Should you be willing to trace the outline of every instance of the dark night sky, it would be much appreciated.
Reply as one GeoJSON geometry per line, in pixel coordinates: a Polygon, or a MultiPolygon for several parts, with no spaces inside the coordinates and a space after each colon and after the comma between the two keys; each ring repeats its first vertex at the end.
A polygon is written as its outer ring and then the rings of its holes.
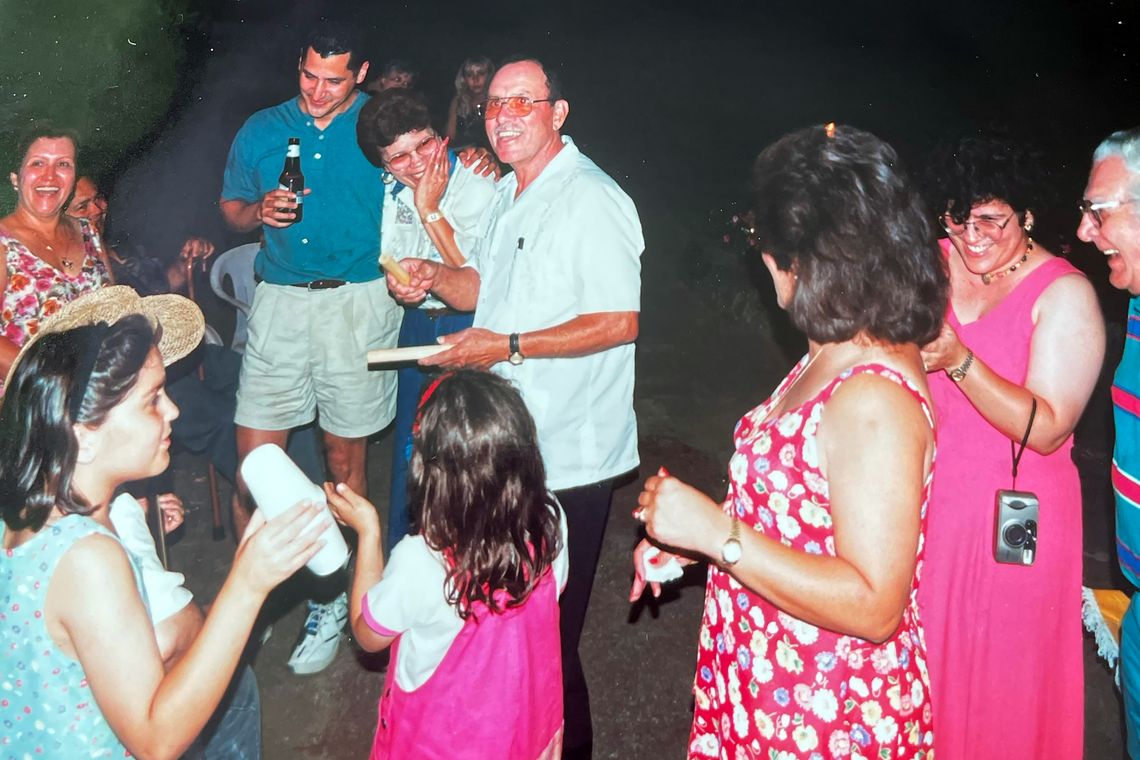
{"type": "MultiPolygon", "coordinates": [[[[234,132],[250,112],[295,94],[295,42],[320,15],[351,18],[365,30],[372,59],[407,58],[419,65],[422,85],[443,113],[457,66],[468,54],[529,52],[561,70],[572,107],[566,131],[642,205],[658,213],[702,211],[745,194],[749,161],[767,143],[795,127],[832,120],[867,128],[894,144],[915,171],[932,145],[948,134],[995,124],[1023,136],[1047,152],[1065,215],[1079,200],[1090,151],[1108,131],[1140,123],[1140,50],[1133,43],[1140,29],[1140,4],[1094,0],[1080,4],[1044,0],[1024,9],[995,3],[862,3],[828,0],[806,3],[589,2],[556,4],[525,0],[466,3],[283,3],[263,0],[217,0],[201,6],[211,31],[186,68],[184,95],[150,152],[131,160],[117,187],[120,222],[135,233],[180,235],[186,225],[221,237],[214,207],[225,151],[234,132]]],[[[1076,225],[1076,211],[1058,221],[1063,228],[1076,225]]]]}

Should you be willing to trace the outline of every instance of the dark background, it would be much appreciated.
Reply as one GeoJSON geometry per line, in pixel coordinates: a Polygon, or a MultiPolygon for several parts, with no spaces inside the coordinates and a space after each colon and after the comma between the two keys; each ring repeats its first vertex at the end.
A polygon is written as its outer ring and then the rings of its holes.
{"type": "MultiPolygon", "coordinates": [[[[566,131],[636,199],[647,227],[660,215],[698,220],[747,194],[748,163],[763,146],[795,127],[832,120],[866,128],[893,143],[915,173],[938,139],[964,131],[998,126],[1042,149],[1054,174],[1057,207],[1039,214],[1041,241],[1056,250],[1059,234],[1072,239],[1091,148],[1110,131],[1140,123],[1140,52],[1133,43],[1140,28],[1140,4],[1096,0],[1079,4],[1048,1],[1027,5],[987,3],[864,3],[823,0],[807,3],[549,3],[498,0],[476,3],[286,3],[261,0],[186,2],[176,86],[154,127],[133,144],[104,157],[98,168],[111,189],[118,229],[168,251],[190,232],[212,236],[221,246],[235,241],[222,229],[216,208],[225,153],[236,129],[250,113],[296,94],[296,42],[322,16],[348,19],[362,27],[374,66],[394,56],[413,61],[442,121],[459,62],[479,52],[496,59],[519,50],[536,55],[561,72],[572,110],[566,131]]],[[[93,108],[107,130],[131,123],[131,112],[93,108]]],[[[145,65],[120,83],[123,88],[146,87],[145,65]]],[[[99,23],[99,3],[85,5],[85,24],[99,23]]],[[[61,51],[41,49],[33,66],[40,69],[61,51]]],[[[1077,245],[1074,259],[1086,258],[1089,250],[1077,245]]]]}

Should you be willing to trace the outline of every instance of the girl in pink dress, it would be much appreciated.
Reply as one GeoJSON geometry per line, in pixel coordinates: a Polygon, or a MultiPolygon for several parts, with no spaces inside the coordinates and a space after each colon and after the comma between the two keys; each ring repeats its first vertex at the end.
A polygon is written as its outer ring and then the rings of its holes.
{"type": "Polygon", "coordinates": [[[460,371],[439,378],[425,391],[414,432],[409,478],[409,503],[414,532],[400,541],[385,565],[377,512],[370,503],[343,485],[325,487],[336,518],[359,533],[355,576],[351,591],[351,627],[359,644],[369,652],[394,647],[381,697],[371,758],[554,760],[561,756],[562,714],[558,595],[566,580],[565,520],[555,498],[547,492],[534,424],[519,394],[505,381],[486,372],[460,371]]]}
{"type": "Polygon", "coordinates": [[[932,489],[925,578],[918,598],[928,644],[939,760],[985,757],[1020,758],[1078,758],[1083,755],[1083,660],[1080,616],[1082,556],[1081,498],[1077,471],[1070,457],[1072,432],[1093,389],[1104,356],[1104,329],[1093,287],[1074,267],[1044,250],[1029,237],[1042,178],[1022,149],[986,138],[972,138],[955,144],[932,168],[938,195],[933,200],[949,238],[942,243],[950,274],[951,299],[940,338],[923,349],[939,425],[939,472],[932,489]],[[1035,558],[1030,566],[995,561],[995,491],[1012,488],[1011,445],[1024,437],[1035,398],[1036,410],[1029,440],[1018,468],[1017,490],[1034,492],[1040,501],[1035,558]]]}
{"type": "Polygon", "coordinates": [[[646,481],[635,516],[644,522],[649,536],[635,551],[634,598],[645,588],[646,551],[651,542],[682,562],[711,558],[694,685],[695,709],[688,751],[689,758],[926,758],[933,747],[933,724],[923,638],[916,598],[922,566],[925,513],[935,454],[933,418],[918,346],[937,334],[946,300],[947,279],[916,194],[898,170],[895,151],[867,132],[830,125],[790,134],[765,150],[756,162],[756,236],[780,303],[808,338],[809,351],[765,403],[745,415],[736,427],[727,498],[720,505],[662,470],[646,481]]]}

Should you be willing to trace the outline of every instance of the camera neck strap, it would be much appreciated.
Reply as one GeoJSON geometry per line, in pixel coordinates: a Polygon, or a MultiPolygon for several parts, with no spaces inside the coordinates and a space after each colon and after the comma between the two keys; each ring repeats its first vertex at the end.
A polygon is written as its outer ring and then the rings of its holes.
{"type": "Polygon", "coordinates": [[[1018,471],[1018,467],[1028,441],[1037,410],[1037,402],[1035,396],[1031,396],[1031,409],[1027,426],[1019,447],[1015,449],[1015,445],[1012,439],[1010,442],[1012,466],[1012,490],[1016,490],[1016,480],[1018,471]]]}

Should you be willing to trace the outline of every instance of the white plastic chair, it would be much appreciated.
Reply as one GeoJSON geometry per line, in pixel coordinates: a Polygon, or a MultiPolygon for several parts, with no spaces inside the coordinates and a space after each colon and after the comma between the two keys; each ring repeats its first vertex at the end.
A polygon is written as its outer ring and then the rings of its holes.
{"type": "Polygon", "coordinates": [[[233,248],[217,256],[210,271],[210,283],[213,291],[220,299],[234,306],[237,311],[232,346],[233,350],[243,352],[248,336],[248,317],[256,285],[254,277],[254,261],[260,248],[260,243],[250,243],[233,248]],[[232,294],[225,288],[225,280],[228,275],[232,294]]]}

